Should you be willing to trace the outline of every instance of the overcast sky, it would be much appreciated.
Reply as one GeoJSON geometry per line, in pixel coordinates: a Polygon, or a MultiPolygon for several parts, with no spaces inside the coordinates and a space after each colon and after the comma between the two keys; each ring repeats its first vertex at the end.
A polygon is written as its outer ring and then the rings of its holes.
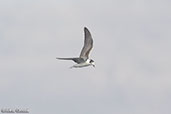
{"type": "Polygon", "coordinates": [[[77,0],[1,0],[0,3],[0,109],[9,108],[13,109],[17,108],[21,109],[25,108],[29,109],[29,114],[171,114],[171,23],[171,0],[83,0],[85,1],[77,0]],[[96,62],[96,68],[89,67],[78,69],[69,69],[74,63],[71,61],[61,61],[54,59],[57,57],[74,57],[78,56],[82,48],[84,39],[83,28],[86,26],[92,34],[94,41],[94,47],[89,56],[96,62]]]}

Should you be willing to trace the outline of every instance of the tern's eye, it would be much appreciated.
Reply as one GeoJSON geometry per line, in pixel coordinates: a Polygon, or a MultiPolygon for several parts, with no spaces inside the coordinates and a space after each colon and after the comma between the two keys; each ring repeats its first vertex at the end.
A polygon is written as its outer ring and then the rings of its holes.
{"type": "Polygon", "coordinates": [[[92,60],[90,60],[90,63],[95,62],[92,60]]]}

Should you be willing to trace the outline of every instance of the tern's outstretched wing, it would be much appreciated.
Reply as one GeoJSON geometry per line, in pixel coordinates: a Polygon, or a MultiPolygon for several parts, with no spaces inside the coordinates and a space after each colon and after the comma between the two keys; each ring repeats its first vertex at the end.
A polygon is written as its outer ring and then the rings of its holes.
{"type": "Polygon", "coordinates": [[[77,63],[79,64],[80,63],[84,62],[84,59],[80,58],[57,58],[55,59],[64,60],[72,60],[77,63]]]}
{"type": "Polygon", "coordinates": [[[89,31],[85,26],[84,28],[84,33],[85,37],[84,41],[84,45],[81,52],[80,57],[81,58],[88,59],[89,58],[89,54],[93,46],[93,40],[90,32],[89,31]]]}

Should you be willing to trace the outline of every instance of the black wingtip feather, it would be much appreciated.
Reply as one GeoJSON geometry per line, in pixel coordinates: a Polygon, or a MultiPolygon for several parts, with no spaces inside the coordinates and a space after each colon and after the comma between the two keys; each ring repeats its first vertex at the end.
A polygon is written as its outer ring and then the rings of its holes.
{"type": "Polygon", "coordinates": [[[84,30],[88,30],[88,28],[86,27],[84,27],[84,30]]]}

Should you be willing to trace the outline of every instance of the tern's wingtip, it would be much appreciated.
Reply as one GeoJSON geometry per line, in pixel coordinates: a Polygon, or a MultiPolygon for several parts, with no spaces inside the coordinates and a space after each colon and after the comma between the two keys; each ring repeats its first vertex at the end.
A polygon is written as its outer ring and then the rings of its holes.
{"type": "Polygon", "coordinates": [[[84,27],[84,30],[88,30],[88,28],[86,27],[84,27]]]}
{"type": "Polygon", "coordinates": [[[62,58],[56,57],[57,60],[58,58],[58,60],[62,58]]]}

